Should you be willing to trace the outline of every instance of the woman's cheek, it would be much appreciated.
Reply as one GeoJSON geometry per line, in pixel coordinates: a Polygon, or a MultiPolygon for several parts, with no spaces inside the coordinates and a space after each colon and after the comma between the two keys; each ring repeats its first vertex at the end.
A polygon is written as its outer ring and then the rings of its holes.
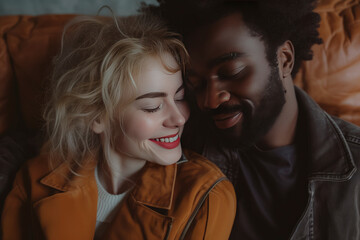
{"type": "Polygon", "coordinates": [[[159,124],[158,120],[156,121],[150,117],[146,116],[140,116],[136,118],[135,118],[126,125],[125,131],[129,130],[128,131],[128,135],[132,136],[138,140],[146,140],[152,138],[157,137],[156,133],[156,129],[157,129],[156,123],[159,124]]]}

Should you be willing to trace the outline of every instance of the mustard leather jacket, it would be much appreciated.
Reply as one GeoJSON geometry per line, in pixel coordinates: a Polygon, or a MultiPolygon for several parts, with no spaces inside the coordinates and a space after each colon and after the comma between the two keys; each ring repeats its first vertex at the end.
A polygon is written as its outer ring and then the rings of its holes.
{"type": "MultiPolygon", "coordinates": [[[[13,188],[6,199],[2,218],[3,240],[29,239],[70,240],[94,239],[97,208],[97,188],[94,174],[95,160],[88,164],[79,172],[81,176],[72,175],[65,163],[52,170],[48,166],[47,156],[43,155],[27,162],[18,173],[13,188]]],[[[215,181],[225,177],[215,165],[199,155],[192,152],[184,151],[185,158],[176,164],[165,166],[147,163],[142,170],[142,174],[135,186],[121,203],[117,213],[105,234],[104,239],[124,239],[128,240],[137,239],[179,239],[191,215],[197,207],[199,200],[215,181]]],[[[217,184],[210,192],[187,232],[185,239],[212,239],[221,240],[229,237],[236,211],[236,200],[233,185],[226,179],[217,184]]]]}

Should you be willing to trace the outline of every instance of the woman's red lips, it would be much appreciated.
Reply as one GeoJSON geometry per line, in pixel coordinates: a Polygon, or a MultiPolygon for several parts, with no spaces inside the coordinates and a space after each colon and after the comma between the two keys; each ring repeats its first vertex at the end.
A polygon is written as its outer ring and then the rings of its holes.
{"type": "Polygon", "coordinates": [[[158,138],[151,139],[149,140],[164,148],[168,149],[172,149],[177,147],[180,143],[180,138],[179,133],[177,133],[175,134],[158,138]]]}
{"type": "Polygon", "coordinates": [[[217,127],[221,129],[226,129],[232,127],[236,124],[242,119],[243,115],[243,113],[241,112],[232,112],[234,113],[224,114],[219,114],[214,116],[213,118],[217,127]]]}

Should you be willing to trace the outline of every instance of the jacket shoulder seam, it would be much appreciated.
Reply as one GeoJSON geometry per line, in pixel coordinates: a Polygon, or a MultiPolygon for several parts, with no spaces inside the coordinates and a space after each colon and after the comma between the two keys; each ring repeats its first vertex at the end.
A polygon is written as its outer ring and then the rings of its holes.
{"type": "Polygon", "coordinates": [[[354,143],[360,145],[360,137],[353,135],[345,135],[345,139],[349,142],[354,143]]]}
{"type": "Polygon", "coordinates": [[[187,153],[188,161],[184,163],[186,164],[190,164],[196,166],[200,165],[203,169],[206,169],[206,173],[212,173],[214,170],[218,175],[219,173],[219,177],[221,177],[225,176],[223,172],[220,170],[218,166],[205,157],[196,153],[192,151],[187,151],[187,153]]]}

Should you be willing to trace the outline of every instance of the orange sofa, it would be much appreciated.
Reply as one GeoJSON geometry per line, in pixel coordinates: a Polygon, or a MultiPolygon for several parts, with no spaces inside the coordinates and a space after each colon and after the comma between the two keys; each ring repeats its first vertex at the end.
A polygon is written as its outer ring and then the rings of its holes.
{"type": "MultiPolygon", "coordinates": [[[[61,34],[64,24],[75,15],[45,15],[41,16],[0,16],[0,137],[15,131],[19,129],[27,133],[30,140],[42,128],[41,111],[43,106],[44,90],[51,68],[51,59],[59,50],[61,34]]],[[[316,10],[321,16],[320,34],[325,43],[313,47],[314,59],[303,64],[294,82],[306,91],[329,113],[354,123],[360,126],[360,0],[321,0],[316,10]]],[[[22,147],[14,148],[9,147],[10,155],[12,154],[14,160],[4,159],[4,153],[0,151],[0,195],[8,185],[7,181],[11,181],[13,174],[21,161],[30,155],[14,155],[13,152],[21,151],[22,147]]],[[[0,145],[3,150],[8,148],[0,138],[0,145]]],[[[24,137],[20,135],[17,139],[24,141],[24,137]]],[[[7,145],[10,141],[5,141],[7,145]]],[[[25,145],[29,145],[28,141],[25,145]]]]}
{"type": "MultiPolygon", "coordinates": [[[[41,112],[44,94],[44,87],[51,68],[51,59],[59,50],[62,27],[74,15],[43,15],[41,16],[0,16],[0,134],[22,127],[31,132],[37,132],[41,126],[41,112]]],[[[309,93],[327,112],[354,123],[360,126],[360,0],[321,0],[316,10],[321,16],[322,20],[320,28],[320,34],[324,41],[322,45],[313,47],[314,57],[313,61],[305,62],[296,78],[295,83],[309,93]]]]}
{"type": "Polygon", "coordinates": [[[43,104],[45,84],[51,70],[51,60],[58,51],[60,47],[61,34],[63,27],[67,21],[74,17],[74,15],[44,15],[40,16],[0,16],[0,61],[1,65],[0,76],[0,134],[23,127],[27,130],[34,132],[41,128],[41,111],[43,104]]]}

